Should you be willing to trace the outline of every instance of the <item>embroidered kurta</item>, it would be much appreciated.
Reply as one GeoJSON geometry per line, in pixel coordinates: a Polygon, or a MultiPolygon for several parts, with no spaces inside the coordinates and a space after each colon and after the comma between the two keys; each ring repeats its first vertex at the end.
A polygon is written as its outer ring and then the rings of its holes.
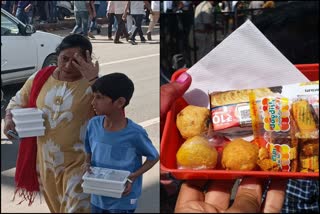
{"type": "MultiPolygon", "coordinates": [[[[45,128],[45,135],[37,138],[37,168],[40,178],[40,189],[44,196],[50,211],[55,213],[82,212],[90,212],[90,195],[83,192],[81,185],[83,172],[81,166],[85,161],[84,141],[87,123],[94,113],[91,103],[93,97],[91,88],[87,80],[82,79],[72,82],[61,81],[56,79],[51,75],[44,85],[40,92],[36,103],[38,108],[44,112],[43,116],[45,128]]],[[[23,108],[27,105],[33,81],[35,74],[29,78],[21,89],[11,100],[7,109],[18,108],[23,108]]]]}

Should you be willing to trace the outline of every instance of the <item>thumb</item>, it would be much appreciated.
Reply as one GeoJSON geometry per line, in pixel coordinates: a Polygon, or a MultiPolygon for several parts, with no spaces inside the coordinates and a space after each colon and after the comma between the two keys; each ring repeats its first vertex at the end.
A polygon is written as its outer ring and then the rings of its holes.
{"type": "Polygon", "coordinates": [[[160,91],[160,119],[163,123],[165,119],[165,117],[171,106],[174,102],[176,100],[183,95],[190,85],[192,80],[190,75],[188,73],[184,72],[173,82],[166,84],[161,86],[160,91]]]}

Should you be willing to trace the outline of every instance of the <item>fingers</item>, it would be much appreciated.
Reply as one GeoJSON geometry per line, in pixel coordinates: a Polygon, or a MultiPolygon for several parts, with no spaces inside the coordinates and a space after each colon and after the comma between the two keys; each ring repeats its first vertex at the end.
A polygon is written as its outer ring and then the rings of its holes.
{"type": "Polygon", "coordinates": [[[277,179],[277,180],[270,183],[269,189],[267,193],[266,197],[262,210],[265,213],[279,213],[281,212],[285,197],[285,192],[287,185],[287,180],[285,179],[277,179]]]}
{"type": "Polygon", "coordinates": [[[205,185],[207,181],[199,180],[189,180],[191,181],[187,181],[181,185],[180,191],[177,199],[176,206],[177,207],[182,206],[187,203],[191,201],[204,201],[204,197],[203,188],[205,185]]]}
{"type": "Polygon", "coordinates": [[[160,107],[160,115],[161,121],[164,121],[166,115],[174,101],[183,95],[190,85],[192,80],[190,75],[188,73],[184,72],[177,78],[175,82],[172,82],[161,86],[160,93],[160,98],[161,102],[160,107]]]}
{"type": "Polygon", "coordinates": [[[10,140],[14,140],[14,138],[10,135],[7,134],[9,130],[11,130],[15,132],[16,133],[17,133],[15,129],[15,125],[13,121],[11,120],[5,120],[5,126],[3,132],[8,139],[10,140]]]}
{"type": "Polygon", "coordinates": [[[128,195],[131,191],[131,185],[129,182],[125,188],[125,190],[124,190],[122,195],[124,196],[128,195]]]}
{"type": "Polygon", "coordinates": [[[100,62],[96,61],[94,66],[95,68],[98,72],[99,73],[100,68],[99,67],[99,63],[100,62]]]}
{"type": "Polygon", "coordinates": [[[89,80],[90,80],[98,75],[99,71],[99,63],[97,60],[93,65],[89,50],[86,50],[86,56],[84,60],[82,57],[78,54],[80,53],[75,53],[73,57],[74,59],[73,61],[72,59],[72,64],[82,75],[84,77],[89,80]]]}
{"type": "Polygon", "coordinates": [[[91,62],[91,58],[89,50],[86,50],[86,61],[87,63],[91,62]]]}
{"type": "Polygon", "coordinates": [[[246,213],[256,213],[260,212],[262,193],[262,187],[260,181],[256,178],[246,177],[248,178],[243,178],[238,188],[234,202],[230,208],[226,210],[226,212],[230,212],[237,213],[241,212],[246,213]]]}
{"type": "Polygon", "coordinates": [[[210,182],[208,187],[207,192],[205,195],[205,202],[212,205],[221,211],[226,210],[229,206],[231,191],[235,181],[233,180],[216,180],[210,182]]]}
{"type": "Polygon", "coordinates": [[[83,65],[85,60],[81,57],[79,53],[75,53],[73,57],[75,59],[71,61],[74,63],[72,64],[76,64],[82,66],[83,65]]]}

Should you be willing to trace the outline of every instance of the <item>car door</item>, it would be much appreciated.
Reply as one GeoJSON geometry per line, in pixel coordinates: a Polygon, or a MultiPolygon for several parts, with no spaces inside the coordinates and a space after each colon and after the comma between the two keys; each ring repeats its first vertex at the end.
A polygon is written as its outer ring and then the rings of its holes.
{"type": "Polygon", "coordinates": [[[36,71],[37,59],[36,45],[34,40],[31,35],[21,35],[21,29],[25,26],[12,18],[8,15],[2,12],[1,15],[1,75],[2,83],[6,84],[23,81],[36,71]]]}

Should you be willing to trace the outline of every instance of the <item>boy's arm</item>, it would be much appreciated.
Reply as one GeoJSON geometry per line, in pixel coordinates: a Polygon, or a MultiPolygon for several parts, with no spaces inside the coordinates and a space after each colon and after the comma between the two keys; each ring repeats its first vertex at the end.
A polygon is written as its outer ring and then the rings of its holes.
{"type": "Polygon", "coordinates": [[[128,176],[128,180],[129,179],[133,182],[134,182],[136,178],[137,178],[150,169],[158,162],[159,158],[159,156],[157,159],[151,160],[146,160],[140,168],[136,171],[132,173],[128,176]]]}
{"type": "Polygon", "coordinates": [[[125,196],[129,194],[131,192],[132,184],[135,180],[137,178],[154,166],[157,162],[158,162],[159,158],[158,156],[157,159],[151,160],[146,160],[140,168],[136,171],[132,173],[128,176],[126,184],[127,184],[125,189],[123,193],[123,196],[125,196]]]}

